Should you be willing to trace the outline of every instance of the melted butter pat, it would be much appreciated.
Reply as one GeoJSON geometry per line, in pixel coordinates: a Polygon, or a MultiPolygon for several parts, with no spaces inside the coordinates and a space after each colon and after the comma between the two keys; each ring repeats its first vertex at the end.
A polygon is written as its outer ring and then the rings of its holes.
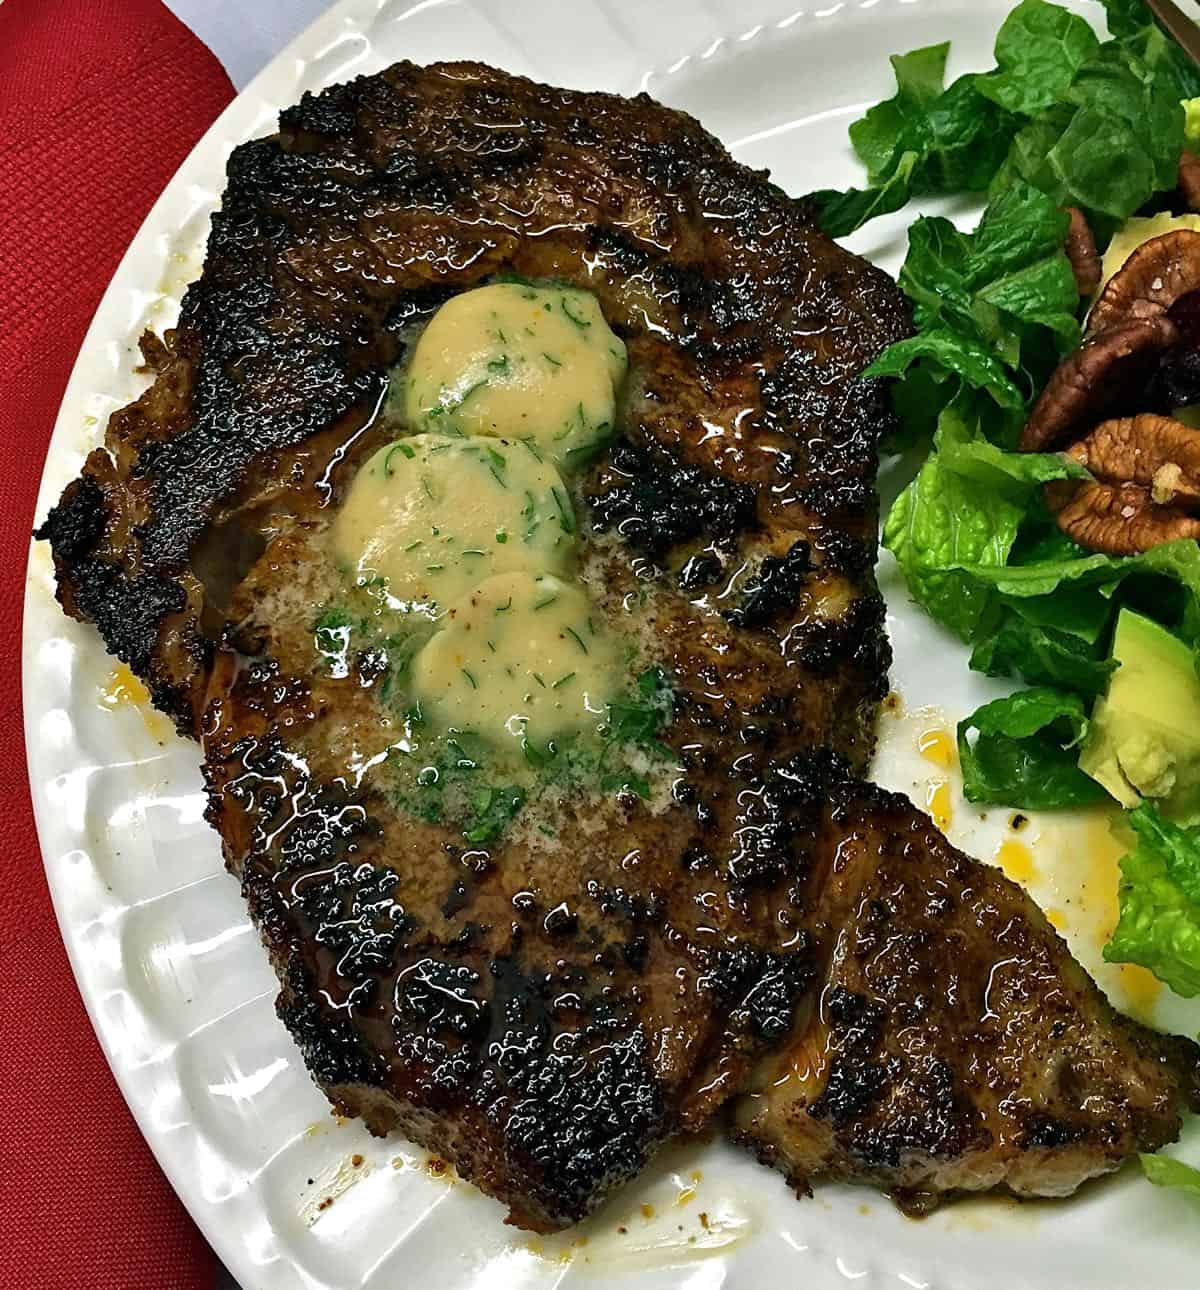
{"type": "Polygon", "coordinates": [[[608,700],[619,690],[624,674],[622,654],[615,641],[601,629],[585,592],[555,577],[516,572],[496,576],[479,585],[449,616],[444,627],[420,650],[413,663],[413,687],[423,711],[444,726],[470,730],[494,738],[545,740],[595,729],[605,718],[608,700]]]}
{"type": "Polygon", "coordinates": [[[570,575],[575,562],[575,521],[570,497],[556,468],[521,444],[491,439],[467,440],[434,435],[417,435],[381,448],[358,472],[333,528],[334,556],[363,582],[382,578],[394,608],[441,612],[462,600],[475,586],[493,575],[521,571],[570,575]]]}
{"type": "Polygon", "coordinates": [[[503,437],[531,441],[550,460],[567,468],[580,464],[613,432],[616,391],[625,375],[627,358],[624,344],[608,326],[593,294],[578,289],[499,283],[458,294],[439,309],[418,340],[406,380],[405,401],[407,422],[416,430],[503,437]]]}

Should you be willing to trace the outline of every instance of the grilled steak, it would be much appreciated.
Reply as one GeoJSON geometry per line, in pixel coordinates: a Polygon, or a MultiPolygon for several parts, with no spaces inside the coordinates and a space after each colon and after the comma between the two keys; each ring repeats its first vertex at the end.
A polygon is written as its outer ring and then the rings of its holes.
{"type": "MultiPolygon", "coordinates": [[[[995,1184],[1054,1192],[1176,1132],[1178,1104],[1195,1095],[1196,1051],[1115,1018],[1022,892],[956,853],[910,808],[862,784],[889,656],[875,579],[875,446],[888,417],[884,390],[856,374],[908,325],[895,285],[817,232],[805,208],[732,159],[692,119],[647,100],[548,89],[477,64],[399,65],[304,101],[282,114],[279,134],[236,149],[201,280],[188,291],[177,330],[145,347],[155,384],[120,414],[46,523],[66,612],[90,621],[204,751],[211,817],[283,984],[277,1009],[333,1103],[380,1133],[399,1128],[506,1203],[516,1224],[547,1231],[579,1218],[671,1133],[702,1127],[737,1092],[773,1088],[737,1106],[739,1128],[800,1178],[827,1172],[914,1189],[995,1184]],[[358,467],[398,433],[387,392],[423,324],[448,297],[504,272],[590,289],[630,354],[617,438],[574,488],[587,554],[582,576],[605,623],[639,638],[670,682],[672,720],[654,736],[671,751],[663,789],[649,796],[548,785],[528,821],[480,842],[396,788],[390,755],[408,728],[390,700],[388,644],[331,660],[313,623],[337,579],[328,533],[358,467]],[[770,1075],[823,1045],[818,1074],[775,1087],[770,1075]]],[[[468,778],[477,768],[465,755],[446,772],[468,778]]]]}

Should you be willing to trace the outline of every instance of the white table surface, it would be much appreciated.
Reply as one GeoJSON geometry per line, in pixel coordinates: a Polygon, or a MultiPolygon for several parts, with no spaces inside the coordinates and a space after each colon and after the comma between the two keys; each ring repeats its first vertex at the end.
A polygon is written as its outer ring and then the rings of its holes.
{"type": "Polygon", "coordinates": [[[258,71],[329,6],[331,0],[165,0],[167,7],[199,36],[223,64],[236,89],[242,90],[258,71]]]}

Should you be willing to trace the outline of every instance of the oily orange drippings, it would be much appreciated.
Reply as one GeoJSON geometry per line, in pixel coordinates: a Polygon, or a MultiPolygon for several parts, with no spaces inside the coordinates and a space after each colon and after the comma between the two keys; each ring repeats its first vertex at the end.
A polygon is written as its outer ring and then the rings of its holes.
{"type": "Polygon", "coordinates": [[[119,663],[112,671],[99,692],[99,705],[107,710],[114,710],[126,704],[139,708],[150,703],[150,694],[140,679],[135,675],[127,664],[119,663]]]}
{"type": "Polygon", "coordinates": [[[925,758],[943,770],[951,770],[957,763],[957,751],[950,733],[942,727],[933,727],[923,732],[918,738],[918,749],[925,758]]]}
{"type": "Polygon", "coordinates": [[[944,833],[949,827],[953,817],[952,797],[949,783],[945,781],[938,781],[930,785],[926,801],[926,808],[935,825],[944,833]]]}
{"type": "Polygon", "coordinates": [[[1034,877],[1035,869],[1033,854],[1025,844],[1014,839],[1004,839],[996,853],[995,862],[1010,880],[1023,884],[1028,882],[1034,877]]]}

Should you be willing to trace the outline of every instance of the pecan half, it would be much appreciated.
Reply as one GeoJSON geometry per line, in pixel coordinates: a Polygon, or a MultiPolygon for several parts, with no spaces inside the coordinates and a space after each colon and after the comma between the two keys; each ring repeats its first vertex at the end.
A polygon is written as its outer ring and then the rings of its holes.
{"type": "Polygon", "coordinates": [[[1032,409],[1018,444],[1023,451],[1042,451],[1072,439],[1100,417],[1124,410],[1120,403],[1143,390],[1160,358],[1179,336],[1176,326],[1164,315],[1119,325],[1088,340],[1059,365],[1032,409]]]}
{"type": "Polygon", "coordinates": [[[1118,325],[1138,319],[1163,318],[1172,305],[1200,287],[1200,233],[1189,229],[1178,229],[1151,239],[1135,249],[1118,272],[1110,279],[1094,305],[1088,319],[1087,334],[1095,337],[1118,325]]]}
{"type": "Polygon", "coordinates": [[[1090,297],[1100,285],[1102,274],[1101,261],[1091,229],[1082,211],[1073,206],[1065,208],[1070,220],[1065,245],[1065,250],[1074,274],[1080,297],[1090,297]]]}
{"type": "Polygon", "coordinates": [[[1161,412],[1194,402],[1193,393],[1200,393],[1200,232],[1178,230],[1144,242],[1105,286],[1092,310],[1084,343],[1061,363],[1034,404],[1020,438],[1021,450],[1046,451],[1066,445],[1065,456],[1086,469],[1090,478],[1057,481],[1044,487],[1044,498],[1061,529],[1084,548],[1114,555],[1131,555],[1179,538],[1200,539],[1200,432],[1161,412]]]}
{"type": "Polygon", "coordinates": [[[1194,212],[1200,211],[1200,157],[1186,148],[1181,155],[1179,174],[1179,187],[1189,209],[1194,212]]]}
{"type": "Polygon", "coordinates": [[[1097,479],[1105,482],[1138,484],[1151,490],[1154,501],[1160,505],[1200,502],[1200,431],[1171,418],[1154,414],[1143,414],[1106,421],[1067,450],[1066,455],[1084,467],[1097,479]]]}
{"type": "Polygon", "coordinates": [[[1046,500],[1061,529],[1084,547],[1116,555],[1134,554],[1176,538],[1200,537],[1200,520],[1188,513],[1200,506],[1200,432],[1176,420],[1153,413],[1106,421],[1067,450],[1066,456],[1089,470],[1095,481],[1059,481],[1047,487],[1046,500]]]}
{"type": "Polygon", "coordinates": [[[1154,501],[1150,488],[1134,483],[1113,484],[1089,481],[1057,481],[1046,486],[1045,494],[1048,507],[1055,513],[1059,527],[1078,544],[1090,550],[1118,556],[1134,555],[1166,542],[1185,538],[1200,539],[1200,520],[1173,506],[1160,506],[1154,501]]]}

